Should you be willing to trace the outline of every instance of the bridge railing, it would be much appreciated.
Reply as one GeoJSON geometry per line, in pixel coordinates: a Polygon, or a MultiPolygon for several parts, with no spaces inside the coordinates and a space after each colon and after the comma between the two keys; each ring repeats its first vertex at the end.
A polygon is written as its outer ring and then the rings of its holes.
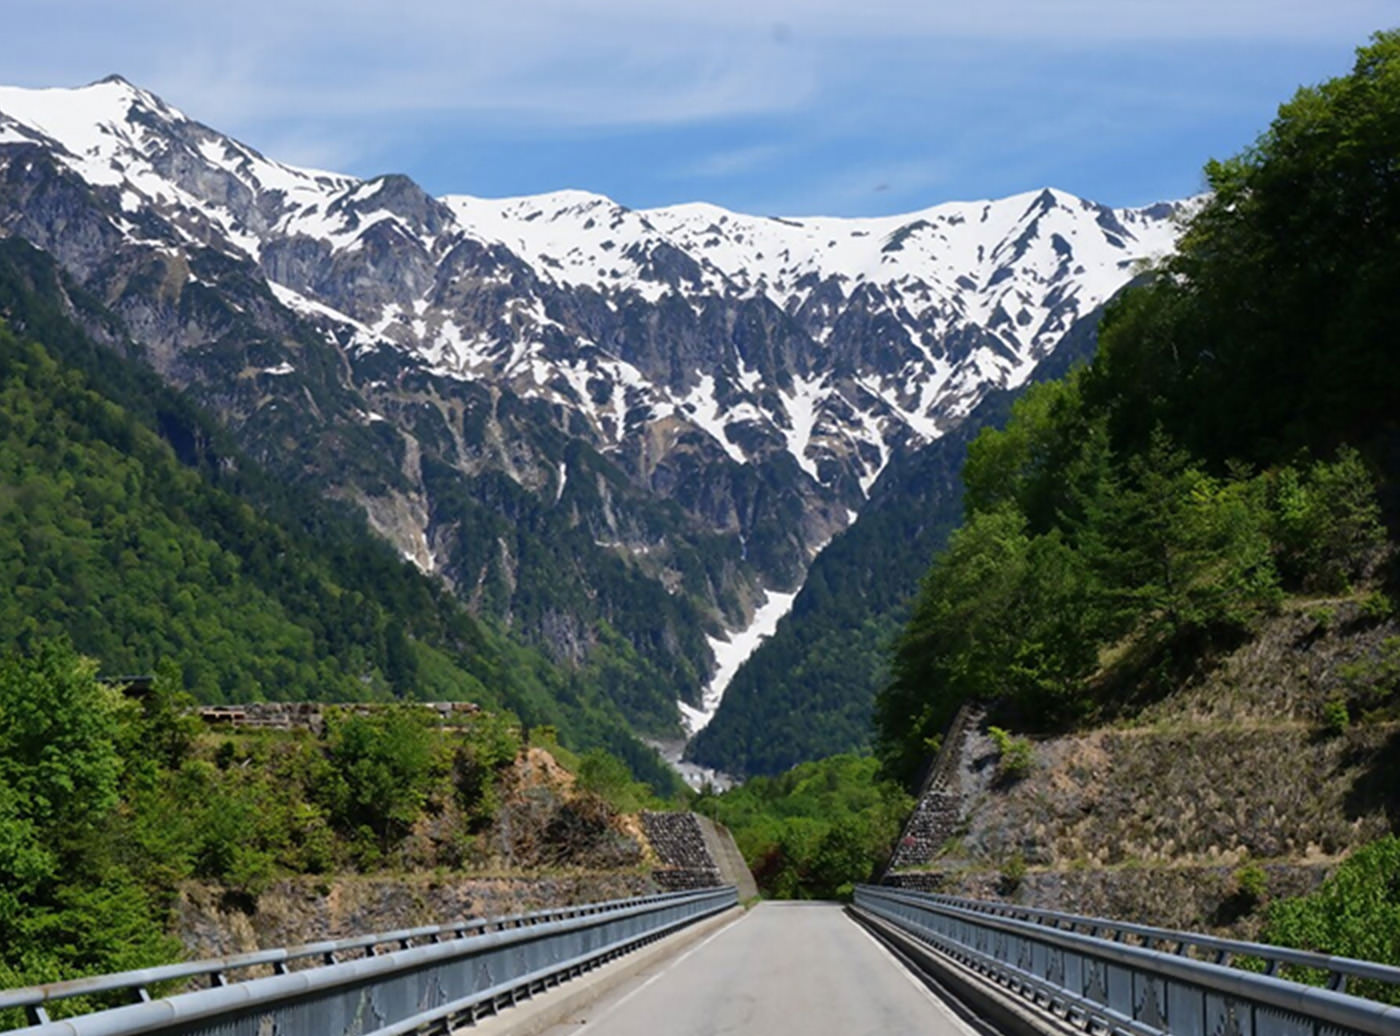
{"type": "Polygon", "coordinates": [[[419,1031],[444,1032],[530,994],[737,903],[735,887],[661,894],[382,933],[1,991],[0,1008],[24,1008],[32,1026],[14,1031],[16,1036],[122,1036],[139,1033],[216,1033],[238,1036],[274,1031],[285,1036],[349,1033],[383,1036],[419,1031]],[[131,999],[130,1004],[52,1021],[47,1006],[68,998],[116,994],[131,999]],[[159,983],[203,981],[210,987],[152,1000],[150,990],[159,983]]]}
{"type": "Polygon", "coordinates": [[[1271,974],[1239,969],[1191,956],[1190,949],[1253,958],[1278,965],[1287,964],[1400,984],[1400,970],[1370,963],[1070,915],[864,885],[855,892],[855,906],[882,919],[987,978],[1088,1029],[1139,1036],[1271,1036],[1276,1033],[1291,1036],[1400,1036],[1400,1008],[1344,993],[1340,989],[1309,986],[1271,974]]]}
{"type": "Polygon", "coordinates": [[[913,893],[931,902],[1006,917],[1133,945],[1138,945],[1216,964],[1307,981],[1315,975],[1326,988],[1346,993],[1350,979],[1400,988],[1400,968],[1362,960],[1334,956],[1263,943],[1227,939],[1199,933],[1161,928],[1096,917],[993,901],[978,900],[934,894],[913,893]]]}

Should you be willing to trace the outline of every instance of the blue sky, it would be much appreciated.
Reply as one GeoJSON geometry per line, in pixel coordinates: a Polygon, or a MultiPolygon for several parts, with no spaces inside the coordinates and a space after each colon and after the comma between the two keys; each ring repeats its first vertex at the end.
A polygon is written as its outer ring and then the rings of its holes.
{"type": "Polygon", "coordinates": [[[1394,0],[868,0],[593,0],[587,4],[540,0],[242,0],[237,5],[193,0],[5,0],[6,44],[0,82],[27,86],[76,85],[116,71],[199,119],[285,161],[364,175],[405,171],[434,193],[525,194],[571,186],[605,193],[634,208],[703,199],[743,211],[788,215],[866,215],[908,211],[951,199],[993,197],[1050,185],[1117,206],[1181,197],[1201,189],[1201,164],[1247,146],[1296,87],[1343,73],[1370,32],[1400,23],[1394,0]]]}

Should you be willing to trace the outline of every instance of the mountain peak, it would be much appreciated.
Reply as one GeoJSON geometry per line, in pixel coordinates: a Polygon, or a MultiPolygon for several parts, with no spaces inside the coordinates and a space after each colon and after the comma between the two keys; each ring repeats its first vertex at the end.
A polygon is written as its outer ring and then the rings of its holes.
{"type": "Polygon", "coordinates": [[[114,73],[64,93],[107,95],[121,100],[134,102],[168,116],[176,117],[180,115],[156,94],[134,83],[117,73],[114,73]]]}
{"type": "Polygon", "coordinates": [[[912,213],[868,218],[752,216],[701,203],[637,210],[579,188],[495,200],[455,194],[435,200],[402,173],[366,180],[289,168],[186,118],[117,74],[79,90],[0,90],[0,111],[29,129],[10,131],[21,140],[49,138],[64,147],[63,161],[95,185],[121,187],[128,212],[148,205],[169,221],[172,247],[202,226],[198,240],[259,263],[299,310],[339,323],[339,336],[363,346],[385,342],[455,378],[500,377],[523,395],[578,413],[600,449],[616,449],[650,422],[686,422],[738,463],[761,463],[776,447],[792,454],[802,471],[848,505],[863,496],[895,447],[909,437],[932,440],[963,417],[989,387],[1017,385],[1079,315],[1111,294],[1126,278],[1124,263],[1168,251],[1176,234],[1167,222],[1134,210],[1109,210],[1050,187],[992,200],[949,202],[912,213]],[[852,406],[843,378],[858,377],[860,405],[852,406]],[[1040,216],[1054,212],[1054,228],[1036,229],[1040,216]],[[712,383],[697,389],[699,371],[712,372],[712,383]]]}

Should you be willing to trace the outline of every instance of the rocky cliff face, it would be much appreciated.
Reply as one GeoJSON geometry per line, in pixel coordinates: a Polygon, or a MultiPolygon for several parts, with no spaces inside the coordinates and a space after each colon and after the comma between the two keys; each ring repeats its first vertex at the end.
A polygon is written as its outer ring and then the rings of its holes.
{"type": "MultiPolygon", "coordinates": [[[[111,340],[129,339],[162,374],[217,410],[260,462],[362,506],[371,523],[419,567],[439,574],[469,601],[576,663],[613,674],[621,702],[643,683],[695,702],[714,664],[707,637],[745,625],[767,591],[795,591],[815,553],[857,515],[891,454],[930,441],[958,423],[990,389],[1017,386],[1071,325],[1174,239],[1173,206],[1114,211],[1053,190],[873,220],[765,220],[697,204],[642,212],[578,191],[521,199],[431,198],[403,175],[367,180],[284,167],[117,78],[72,91],[0,90],[0,234],[20,236],[49,252],[120,319],[111,340]]],[[[657,730],[672,723],[651,708],[633,708],[637,722],[657,730]]]]}

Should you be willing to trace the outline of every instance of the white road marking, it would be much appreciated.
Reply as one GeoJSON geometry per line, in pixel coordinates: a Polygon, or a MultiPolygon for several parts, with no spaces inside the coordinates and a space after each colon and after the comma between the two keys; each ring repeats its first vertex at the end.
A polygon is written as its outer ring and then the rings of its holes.
{"type": "Polygon", "coordinates": [[[733,929],[750,915],[752,911],[746,911],[744,915],[712,934],[671,962],[665,967],[615,1001],[601,1014],[572,1031],[579,1034],[586,1032],[599,1022],[605,1019],[628,1001],[720,936],[733,929]]]}
{"type": "Polygon", "coordinates": [[[907,981],[922,993],[957,1031],[969,1036],[980,1035],[943,1001],[938,997],[922,982],[915,977],[906,965],[864,927],[852,919],[851,923],[882,953],[907,981]]]}

